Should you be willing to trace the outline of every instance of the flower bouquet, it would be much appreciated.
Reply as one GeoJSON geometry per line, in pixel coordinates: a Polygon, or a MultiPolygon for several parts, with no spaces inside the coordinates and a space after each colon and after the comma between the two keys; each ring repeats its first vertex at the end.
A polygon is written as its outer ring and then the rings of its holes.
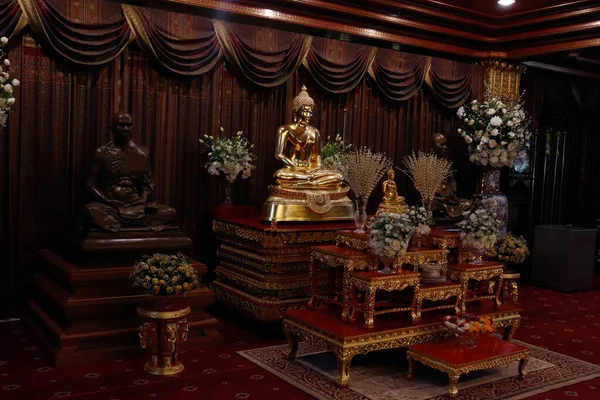
{"type": "Polygon", "coordinates": [[[481,103],[474,99],[469,106],[458,108],[457,115],[463,122],[462,127],[457,131],[466,141],[470,155],[470,161],[478,165],[499,168],[506,166],[512,167],[516,156],[530,146],[528,142],[532,132],[528,129],[530,121],[526,114],[520,101],[513,106],[494,98],[481,103]]]}
{"type": "Polygon", "coordinates": [[[5,127],[10,109],[15,102],[15,98],[13,92],[13,88],[19,86],[20,84],[19,80],[15,79],[11,80],[8,72],[8,68],[11,64],[3,47],[8,43],[8,39],[5,37],[0,38],[0,39],[0,128],[5,127]]]}
{"type": "Polygon", "coordinates": [[[328,136],[321,149],[322,168],[339,172],[343,172],[343,156],[351,149],[352,145],[350,144],[346,145],[340,135],[338,133],[332,140],[330,136],[328,136]]]}
{"type": "Polygon", "coordinates": [[[457,224],[462,230],[460,234],[462,246],[471,252],[475,257],[474,264],[481,264],[481,257],[496,243],[498,236],[498,231],[502,225],[501,221],[497,219],[497,215],[485,209],[479,209],[472,212],[467,212],[463,213],[464,219],[457,224]]]}
{"type": "Polygon", "coordinates": [[[529,250],[526,241],[522,236],[518,237],[508,233],[504,238],[496,242],[494,246],[486,253],[487,256],[502,261],[518,264],[523,263],[529,254],[529,250]]]}
{"type": "Polygon", "coordinates": [[[192,289],[198,282],[198,278],[194,269],[185,256],[179,253],[176,255],[169,255],[157,253],[151,256],[143,256],[142,259],[136,262],[130,274],[130,278],[134,287],[142,289],[145,293],[157,295],[169,295],[180,294],[192,289]]]}
{"type": "MultiPolygon", "coordinates": [[[[232,206],[231,197],[231,188],[230,184],[234,182],[240,174],[242,179],[246,179],[251,176],[252,170],[256,168],[252,163],[255,157],[250,151],[253,147],[243,135],[243,131],[238,131],[233,138],[215,137],[208,135],[204,135],[204,139],[199,140],[200,144],[205,146],[205,150],[209,151],[208,155],[210,159],[206,166],[207,170],[209,174],[218,176],[223,174],[229,184],[225,189],[226,196],[223,205],[226,206],[232,206]]],[[[222,126],[219,131],[224,132],[222,126]]]]}
{"type": "Polygon", "coordinates": [[[369,238],[370,247],[373,253],[379,257],[380,261],[384,264],[385,268],[379,272],[383,273],[391,273],[390,265],[394,262],[397,257],[404,255],[408,246],[412,233],[415,228],[407,214],[381,212],[376,216],[371,219],[371,228],[369,238]]]}
{"type": "Polygon", "coordinates": [[[459,316],[447,316],[442,319],[445,327],[456,336],[459,346],[469,348],[473,348],[477,346],[472,337],[477,335],[494,332],[494,328],[490,317],[479,317],[473,314],[464,313],[459,316]]]}

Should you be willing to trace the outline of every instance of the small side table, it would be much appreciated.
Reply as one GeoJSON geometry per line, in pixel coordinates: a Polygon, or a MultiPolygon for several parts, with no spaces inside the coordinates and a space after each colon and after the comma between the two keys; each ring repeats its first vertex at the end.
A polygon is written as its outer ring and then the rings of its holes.
{"type": "Polygon", "coordinates": [[[501,292],[503,280],[503,272],[504,264],[493,261],[482,261],[481,264],[477,264],[465,263],[448,265],[448,277],[453,280],[461,283],[462,287],[461,304],[461,312],[466,312],[466,302],[484,299],[494,299],[497,307],[501,304],[501,292]],[[469,280],[484,281],[488,281],[493,279],[497,280],[495,287],[495,293],[490,295],[483,294],[468,298],[468,284],[469,280]]]}
{"type": "Polygon", "coordinates": [[[420,247],[412,247],[407,249],[404,255],[398,258],[394,263],[394,268],[400,267],[405,264],[409,264],[415,266],[428,262],[435,262],[446,265],[447,263],[447,258],[448,250],[434,248],[420,247]]]}
{"type": "Polygon", "coordinates": [[[448,374],[449,378],[449,395],[455,398],[458,394],[457,384],[461,375],[474,371],[488,369],[507,364],[519,360],[519,376],[522,380],[526,373],[525,368],[529,358],[529,352],[527,348],[489,335],[484,335],[473,338],[478,347],[469,349],[460,347],[456,344],[456,340],[452,338],[440,341],[425,343],[409,346],[407,353],[408,366],[407,379],[413,379],[414,361],[418,361],[425,365],[448,374]]]}
{"type": "Polygon", "coordinates": [[[178,359],[179,343],[187,340],[188,330],[188,326],[186,317],[191,311],[190,306],[180,307],[139,307],[137,311],[143,322],[139,328],[140,345],[143,348],[151,347],[151,360],[144,365],[144,370],[149,373],[156,375],[173,375],[183,371],[184,366],[178,359]]]}
{"type": "Polygon", "coordinates": [[[462,286],[460,283],[450,282],[442,282],[444,283],[432,284],[421,284],[415,292],[415,300],[414,319],[419,320],[421,317],[421,313],[424,312],[445,309],[454,309],[457,314],[460,313],[460,305],[462,293],[462,286]],[[454,304],[443,304],[426,308],[422,308],[422,304],[424,300],[437,301],[442,301],[450,299],[455,296],[455,300],[454,304]]]}
{"type": "Polygon", "coordinates": [[[341,306],[342,310],[341,318],[345,321],[349,318],[351,300],[349,282],[349,276],[352,271],[369,270],[376,270],[378,267],[378,261],[377,257],[365,251],[361,251],[351,248],[332,245],[324,245],[322,246],[313,246],[311,250],[312,261],[310,273],[311,279],[311,298],[308,304],[308,308],[313,309],[320,302],[341,306]],[[328,288],[326,293],[320,293],[318,284],[319,272],[322,268],[326,270],[328,275],[327,284],[328,288]],[[334,299],[336,287],[341,288],[341,301],[334,299]]]}
{"type": "Polygon", "coordinates": [[[364,316],[364,329],[374,329],[374,316],[379,314],[410,311],[413,318],[415,318],[414,312],[415,308],[415,297],[414,295],[411,307],[395,308],[375,311],[375,299],[377,290],[385,291],[389,292],[402,290],[411,286],[415,286],[415,291],[417,291],[420,283],[420,273],[405,270],[401,270],[388,274],[383,274],[376,271],[355,272],[351,274],[349,283],[351,288],[353,309],[350,321],[355,323],[358,312],[362,312],[364,316]],[[364,303],[360,304],[358,298],[358,294],[361,290],[365,293],[364,303]]]}

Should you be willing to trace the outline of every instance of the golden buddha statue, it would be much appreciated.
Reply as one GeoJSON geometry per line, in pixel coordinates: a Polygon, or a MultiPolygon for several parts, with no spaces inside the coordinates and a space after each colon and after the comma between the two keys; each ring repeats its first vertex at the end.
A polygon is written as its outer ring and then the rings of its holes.
{"type": "Polygon", "coordinates": [[[398,195],[397,190],[397,186],[394,180],[395,176],[395,171],[391,168],[387,172],[388,179],[382,183],[383,198],[380,204],[376,214],[378,216],[380,212],[397,213],[402,213],[408,211],[409,207],[405,202],[405,198],[398,195]]]}
{"type": "MultiPolygon", "coordinates": [[[[456,181],[452,174],[442,182],[441,188],[435,194],[432,204],[432,211],[439,217],[436,219],[456,219],[461,217],[463,212],[471,210],[473,206],[472,200],[460,198],[456,195],[457,187],[456,181]]],[[[434,133],[432,136],[432,142],[431,147],[438,157],[443,158],[447,158],[447,139],[442,133],[434,133]]]]}
{"type": "Polygon", "coordinates": [[[285,165],[274,173],[276,185],[270,186],[269,190],[271,195],[264,205],[260,219],[271,221],[305,221],[353,219],[353,204],[347,196],[349,188],[341,174],[321,168],[320,143],[320,132],[310,124],[315,103],[308,94],[305,85],[301,91],[293,100],[293,106],[294,122],[278,127],[275,157],[285,165]]]}

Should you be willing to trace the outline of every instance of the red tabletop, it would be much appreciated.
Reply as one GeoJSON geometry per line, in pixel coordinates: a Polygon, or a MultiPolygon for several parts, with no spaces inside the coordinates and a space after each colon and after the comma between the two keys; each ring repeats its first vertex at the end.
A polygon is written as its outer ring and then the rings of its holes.
{"type": "Polygon", "coordinates": [[[518,352],[527,349],[526,347],[486,334],[479,336],[475,336],[473,339],[478,346],[474,348],[463,348],[458,345],[455,338],[452,338],[440,341],[417,344],[409,347],[411,351],[426,355],[430,358],[440,361],[453,366],[458,366],[487,359],[518,352]]]}
{"type": "Polygon", "coordinates": [[[460,235],[460,229],[458,228],[449,228],[445,229],[441,228],[431,228],[429,235],[429,236],[434,237],[440,238],[447,237],[459,237],[460,235]]]}
{"type": "Polygon", "coordinates": [[[408,277],[420,276],[420,273],[411,271],[402,270],[387,274],[381,273],[377,271],[365,271],[355,272],[351,275],[362,280],[372,281],[373,280],[379,280],[394,279],[408,277]]]}
{"type": "Polygon", "coordinates": [[[466,271],[481,268],[498,267],[502,267],[505,265],[501,262],[495,261],[483,261],[479,264],[463,263],[455,264],[451,264],[447,267],[454,270],[461,270],[466,271]]]}

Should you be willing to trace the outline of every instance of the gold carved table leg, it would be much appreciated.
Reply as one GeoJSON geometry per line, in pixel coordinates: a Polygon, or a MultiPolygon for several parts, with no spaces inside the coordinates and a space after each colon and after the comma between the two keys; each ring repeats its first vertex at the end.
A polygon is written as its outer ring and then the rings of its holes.
{"type": "Polygon", "coordinates": [[[519,361],[519,366],[518,370],[519,374],[519,378],[522,380],[524,380],[526,375],[526,366],[528,362],[529,357],[525,357],[519,361]]]}
{"type": "Polygon", "coordinates": [[[410,353],[407,353],[407,358],[408,368],[406,376],[407,379],[412,380],[414,376],[414,360],[411,356],[410,353]]]}
{"type": "Polygon", "coordinates": [[[296,357],[298,349],[298,337],[292,330],[290,326],[284,323],[283,326],[284,333],[288,342],[289,346],[289,350],[286,356],[288,360],[292,360],[296,357]]]}
{"type": "Polygon", "coordinates": [[[347,267],[344,267],[343,272],[342,290],[343,294],[342,305],[342,313],[341,317],[343,321],[347,322],[350,315],[351,294],[350,279],[350,272],[347,267]]]}
{"type": "Polygon", "coordinates": [[[448,372],[449,380],[449,395],[452,399],[453,398],[457,397],[458,393],[458,386],[457,388],[459,377],[460,379],[460,373],[456,372],[450,372],[449,374],[448,372]]]}
{"type": "Polygon", "coordinates": [[[521,320],[520,316],[513,321],[512,321],[510,325],[506,326],[503,335],[503,339],[508,341],[512,341],[512,339],[517,329],[519,328],[521,320]]]}
{"type": "Polygon", "coordinates": [[[462,287],[461,291],[460,310],[461,314],[466,312],[466,302],[468,294],[468,286],[469,278],[466,276],[462,275],[460,284],[461,283],[462,287]]]}
{"type": "Polygon", "coordinates": [[[499,274],[497,285],[495,289],[495,303],[498,308],[502,303],[501,299],[502,293],[503,280],[503,276],[499,274]]]}
{"type": "Polygon", "coordinates": [[[313,309],[316,305],[316,297],[318,294],[318,277],[321,261],[317,259],[313,258],[311,265],[311,297],[307,306],[309,309],[313,309]]]}
{"type": "Polygon", "coordinates": [[[374,328],[375,299],[376,295],[376,289],[372,288],[368,288],[365,293],[364,306],[363,304],[364,310],[364,328],[370,330],[374,328]]]}
{"type": "Polygon", "coordinates": [[[334,350],[333,352],[336,358],[338,367],[338,376],[336,382],[339,387],[344,388],[348,386],[349,380],[349,371],[350,367],[354,354],[344,351],[340,350],[338,351],[334,350]]]}

